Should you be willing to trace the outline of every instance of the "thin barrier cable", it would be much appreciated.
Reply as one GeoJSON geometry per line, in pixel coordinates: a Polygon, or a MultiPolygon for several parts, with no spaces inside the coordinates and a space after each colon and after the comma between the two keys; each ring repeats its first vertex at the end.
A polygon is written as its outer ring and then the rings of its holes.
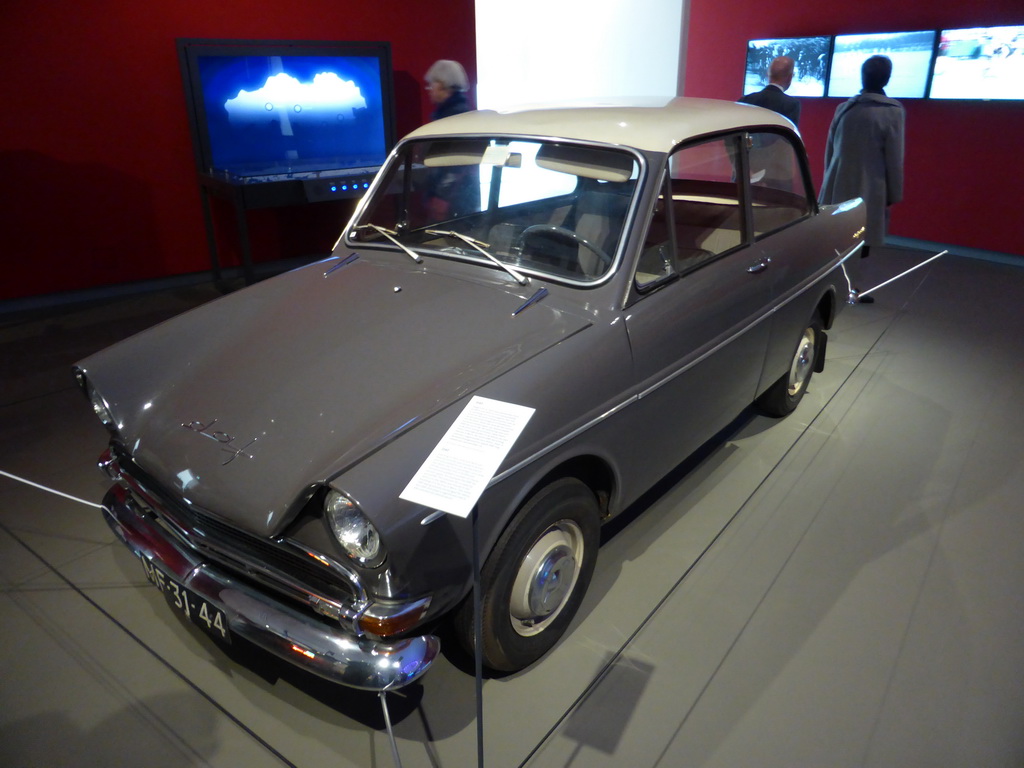
{"type": "Polygon", "coordinates": [[[862,297],[899,279],[935,260],[948,253],[948,249],[943,251],[891,278],[867,290],[856,293],[858,297],[862,297]]]}
{"type": "Polygon", "coordinates": [[[103,509],[102,505],[87,501],[69,494],[61,492],[47,486],[37,483],[2,470],[0,470],[0,475],[29,486],[79,503],[97,509],[103,509]]]}

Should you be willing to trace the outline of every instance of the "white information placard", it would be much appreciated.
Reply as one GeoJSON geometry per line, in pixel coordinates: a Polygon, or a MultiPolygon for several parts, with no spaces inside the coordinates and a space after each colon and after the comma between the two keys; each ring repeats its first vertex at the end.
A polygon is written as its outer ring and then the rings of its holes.
{"type": "Polygon", "coordinates": [[[465,518],[470,512],[535,411],[528,407],[482,397],[474,396],[466,406],[400,495],[400,498],[465,518]]]}

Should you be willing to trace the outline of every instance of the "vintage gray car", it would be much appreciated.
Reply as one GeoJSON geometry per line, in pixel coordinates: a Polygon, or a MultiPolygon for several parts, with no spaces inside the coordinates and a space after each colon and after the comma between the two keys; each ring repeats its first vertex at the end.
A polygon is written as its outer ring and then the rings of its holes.
{"type": "Polygon", "coordinates": [[[409,684],[425,672],[440,650],[434,627],[447,620],[468,648],[474,648],[472,541],[480,541],[483,661],[491,670],[520,670],[544,655],[567,629],[586,592],[598,553],[599,529],[753,403],[779,417],[795,408],[824,359],[826,331],[853,293],[848,271],[861,244],[864,218],[861,202],[818,208],[801,140],[789,122],[771,111],[740,104],[682,98],[661,105],[468,113],[426,125],[399,142],[327,259],[263,282],[181,315],[79,362],[75,373],[111,437],[101,465],[115,482],[103,501],[105,517],[173,607],[223,643],[241,637],[325,679],[376,692],[409,684]],[[535,409],[467,519],[399,496],[472,397],[535,409]]]}

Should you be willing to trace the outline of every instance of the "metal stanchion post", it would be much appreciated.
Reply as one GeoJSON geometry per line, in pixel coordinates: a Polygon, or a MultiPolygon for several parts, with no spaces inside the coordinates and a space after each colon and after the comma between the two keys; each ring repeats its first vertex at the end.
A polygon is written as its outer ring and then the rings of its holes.
{"type": "Polygon", "coordinates": [[[393,730],[386,699],[387,690],[380,690],[379,696],[388,735],[396,768],[402,768],[402,766],[396,738],[393,730]]]}
{"type": "Polygon", "coordinates": [[[477,736],[477,748],[478,768],[484,768],[483,723],[482,674],[483,670],[482,637],[482,612],[481,571],[479,550],[478,510],[475,505],[471,513],[472,521],[472,553],[473,575],[474,629],[474,648],[477,736]]]}

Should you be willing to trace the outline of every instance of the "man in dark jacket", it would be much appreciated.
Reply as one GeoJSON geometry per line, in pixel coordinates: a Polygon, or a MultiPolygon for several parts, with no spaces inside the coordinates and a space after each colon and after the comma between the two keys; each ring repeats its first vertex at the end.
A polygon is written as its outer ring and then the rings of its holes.
{"type": "Polygon", "coordinates": [[[796,126],[799,122],[801,104],[799,100],[784,93],[790,87],[794,74],[794,60],[786,56],[779,56],[772,61],[768,69],[769,83],[763,90],[743,96],[740,101],[773,110],[791,120],[796,126]]]}

